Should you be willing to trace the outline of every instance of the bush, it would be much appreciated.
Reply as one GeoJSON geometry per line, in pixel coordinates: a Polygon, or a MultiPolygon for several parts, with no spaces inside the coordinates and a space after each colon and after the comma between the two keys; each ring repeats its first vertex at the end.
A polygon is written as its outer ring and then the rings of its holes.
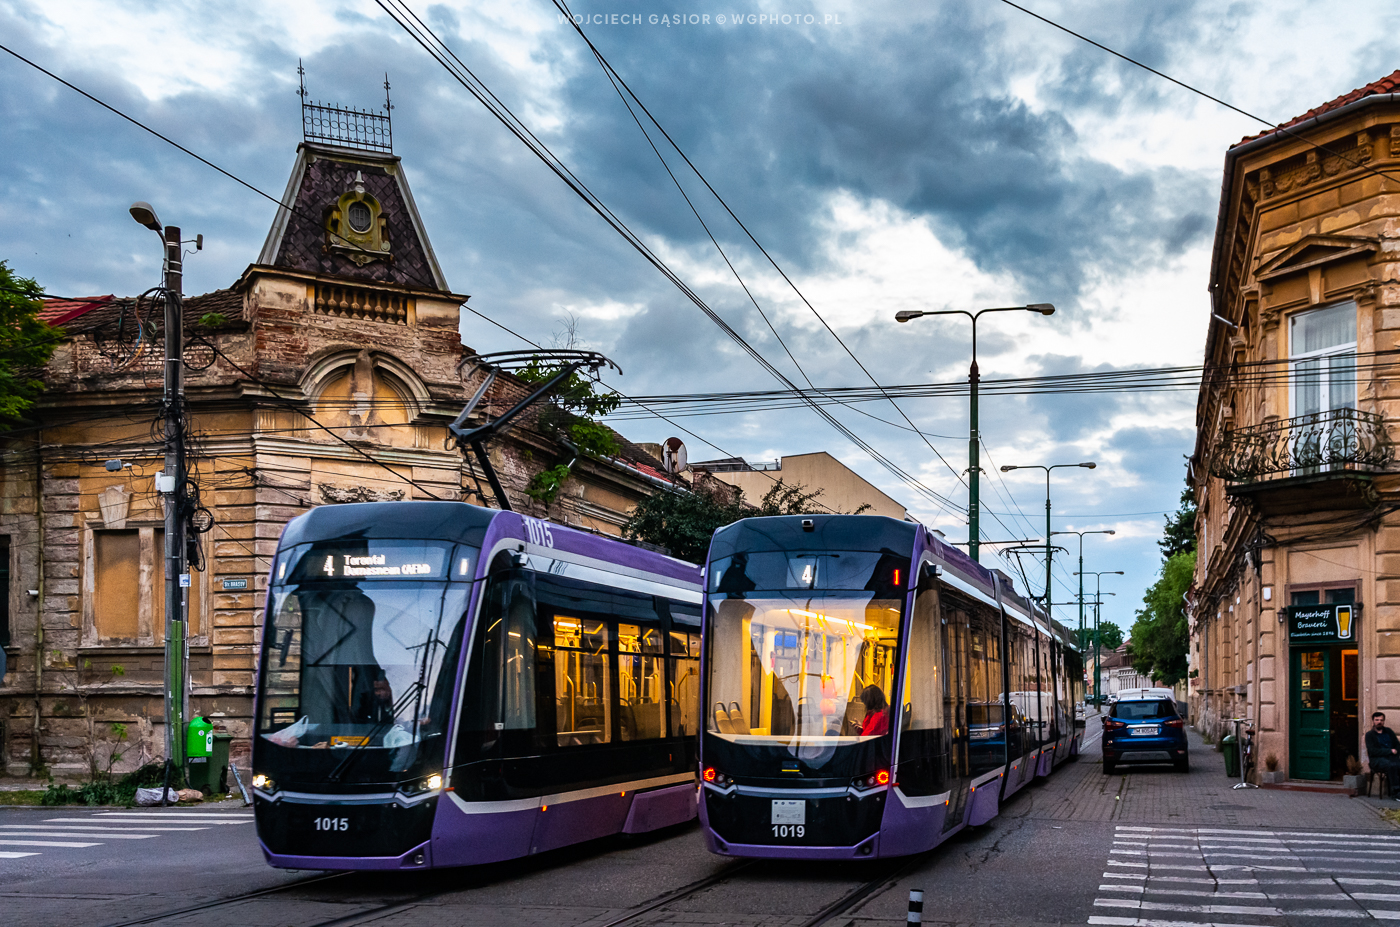
{"type": "MultiPolygon", "coordinates": [[[[91,781],[72,788],[63,783],[55,784],[51,778],[40,800],[41,805],[50,806],[76,804],[92,806],[109,805],[133,806],[137,788],[158,788],[164,783],[165,767],[164,762],[151,762],[113,782],[110,777],[98,777],[91,781]]],[[[185,788],[184,775],[177,767],[171,767],[169,788],[176,789],[185,788]]]]}

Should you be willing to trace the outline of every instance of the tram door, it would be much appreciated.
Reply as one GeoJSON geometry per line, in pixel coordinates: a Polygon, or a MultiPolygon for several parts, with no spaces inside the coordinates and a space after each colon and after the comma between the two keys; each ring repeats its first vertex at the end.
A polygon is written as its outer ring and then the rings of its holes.
{"type": "Polygon", "coordinates": [[[945,606],[942,610],[942,633],[945,692],[945,721],[951,734],[950,755],[950,774],[945,785],[951,790],[944,826],[945,832],[962,823],[970,784],[969,739],[967,705],[969,631],[967,614],[965,610],[949,608],[945,606]]]}

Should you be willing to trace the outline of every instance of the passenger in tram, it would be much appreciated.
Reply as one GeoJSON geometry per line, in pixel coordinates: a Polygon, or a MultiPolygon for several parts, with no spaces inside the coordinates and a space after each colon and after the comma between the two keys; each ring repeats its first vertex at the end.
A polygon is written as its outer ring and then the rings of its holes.
{"type": "Polygon", "coordinates": [[[866,710],[866,714],[860,725],[859,732],[861,736],[873,736],[887,733],[889,729],[889,707],[883,692],[877,685],[867,685],[859,697],[866,710]]]}

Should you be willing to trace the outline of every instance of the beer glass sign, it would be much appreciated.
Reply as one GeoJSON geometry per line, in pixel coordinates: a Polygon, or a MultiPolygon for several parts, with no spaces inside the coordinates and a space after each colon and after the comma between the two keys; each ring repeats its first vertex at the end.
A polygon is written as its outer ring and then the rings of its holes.
{"type": "Polygon", "coordinates": [[[1355,625],[1359,617],[1360,604],[1347,604],[1293,606],[1283,609],[1289,628],[1289,640],[1294,643],[1349,643],[1356,639],[1355,625]]]}

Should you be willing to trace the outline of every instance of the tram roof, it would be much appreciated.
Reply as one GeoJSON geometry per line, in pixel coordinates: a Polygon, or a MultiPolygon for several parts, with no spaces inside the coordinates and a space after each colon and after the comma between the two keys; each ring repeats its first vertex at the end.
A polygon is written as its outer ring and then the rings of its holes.
{"type": "Polygon", "coordinates": [[[371,539],[406,539],[429,538],[481,546],[488,526],[501,511],[458,502],[438,501],[397,501],[338,504],[318,506],[288,522],[279,545],[283,547],[335,538],[352,537],[371,539]]]}

